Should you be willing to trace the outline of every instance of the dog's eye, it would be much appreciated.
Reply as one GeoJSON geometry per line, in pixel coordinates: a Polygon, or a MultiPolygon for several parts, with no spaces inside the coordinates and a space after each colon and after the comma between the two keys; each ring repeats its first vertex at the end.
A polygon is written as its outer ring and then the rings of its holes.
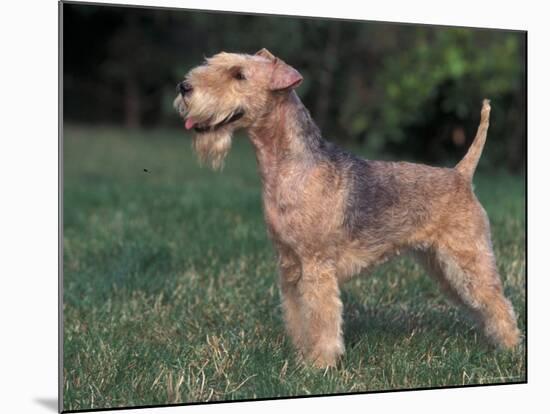
{"type": "Polygon", "coordinates": [[[231,72],[234,79],[241,81],[246,79],[245,75],[243,73],[241,68],[235,67],[237,68],[233,68],[231,72]]]}

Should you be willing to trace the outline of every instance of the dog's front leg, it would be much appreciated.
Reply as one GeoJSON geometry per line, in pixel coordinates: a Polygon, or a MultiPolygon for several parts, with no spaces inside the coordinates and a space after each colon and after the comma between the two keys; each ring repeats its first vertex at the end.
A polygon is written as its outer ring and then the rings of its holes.
{"type": "Polygon", "coordinates": [[[279,285],[282,304],[283,315],[287,331],[291,339],[293,344],[299,353],[303,354],[305,350],[304,347],[304,334],[303,315],[300,294],[298,290],[298,283],[301,277],[302,272],[300,262],[296,256],[286,249],[278,247],[279,259],[279,285]]]}
{"type": "Polygon", "coordinates": [[[302,277],[298,283],[298,287],[302,301],[302,309],[304,321],[304,333],[306,341],[306,358],[316,366],[323,368],[330,366],[335,366],[340,355],[344,354],[344,347],[342,333],[342,313],[343,309],[335,269],[331,263],[321,263],[312,261],[302,263],[302,277]]]}

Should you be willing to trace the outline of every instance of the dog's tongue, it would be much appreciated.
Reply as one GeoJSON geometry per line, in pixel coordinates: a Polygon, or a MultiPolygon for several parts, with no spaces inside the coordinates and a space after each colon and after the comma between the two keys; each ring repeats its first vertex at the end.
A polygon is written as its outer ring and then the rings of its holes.
{"type": "Polygon", "coordinates": [[[191,129],[195,125],[195,121],[191,118],[187,118],[185,122],[185,127],[187,130],[191,129]]]}

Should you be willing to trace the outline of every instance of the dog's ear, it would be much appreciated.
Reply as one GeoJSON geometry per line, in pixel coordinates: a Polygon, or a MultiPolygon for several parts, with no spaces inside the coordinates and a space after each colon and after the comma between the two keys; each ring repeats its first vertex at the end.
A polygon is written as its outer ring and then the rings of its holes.
{"type": "Polygon", "coordinates": [[[270,51],[265,48],[263,48],[254,54],[257,56],[261,56],[268,59],[272,60],[276,60],[276,58],[270,51]]]}
{"type": "Polygon", "coordinates": [[[303,79],[302,75],[295,69],[278,59],[273,70],[270,82],[270,90],[275,91],[283,90],[288,89],[293,89],[300,85],[303,79]]]}
{"type": "Polygon", "coordinates": [[[282,90],[296,87],[302,82],[303,78],[297,70],[288,65],[283,61],[275,56],[265,48],[263,48],[254,55],[263,57],[272,61],[274,65],[269,87],[273,91],[282,90]]]}

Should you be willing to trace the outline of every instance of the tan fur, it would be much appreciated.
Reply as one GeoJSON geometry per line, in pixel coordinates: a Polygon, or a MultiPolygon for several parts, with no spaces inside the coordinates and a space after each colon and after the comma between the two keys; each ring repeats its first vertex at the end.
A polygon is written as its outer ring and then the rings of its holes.
{"type": "Polygon", "coordinates": [[[200,159],[219,169],[230,148],[232,134],[237,129],[245,129],[255,150],[262,187],[262,195],[266,225],[278,255],[283,315],[290,338],[302,357],[319,367],[334,366],[344,351],[339,285],[355,275],[402,253],[413,252],[426,267],[453,301],[465,307],[480,324],[486,336],[496,344],[506,348],[514,347],[520,341],[514,313],[508,300],[504,297],[492,250],[488,217],[472,191],[471,180],[486,140],[490,108],[487,99],[483,104],[480,126],[472,147],[455,169],[439,168],[402,162],[398,163],[362,160],[337,148],[324,140],[294,91],[302,79],[297,71],[264,49],[253,56],[224,53],[218,54],[190,72],[186,78],[193,91],[177,97],[174,104],[184,119],[202,123],[194,137],[194,148],[200,159]]]}
{"type": "Polygon", "coordinates": [[[471,181],[481,155],[486,139],[489,125],[490,105],[490,101],[486,99],[482,103],[481,119],[475,139],[464,158],[457,164],[456,168],[467,180],[471,181]]]}

